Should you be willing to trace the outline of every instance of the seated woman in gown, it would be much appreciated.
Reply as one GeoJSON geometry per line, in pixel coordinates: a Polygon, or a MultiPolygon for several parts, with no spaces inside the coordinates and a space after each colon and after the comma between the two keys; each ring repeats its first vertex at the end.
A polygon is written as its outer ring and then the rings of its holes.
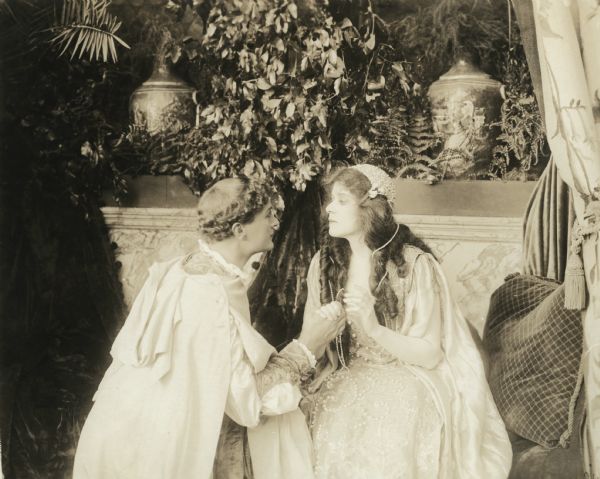
{"type": "Polygon", "coordinates": [[[312,463],[309,431],[298,405],[300,398],[299,382],[312,370],[315,354],[319,355],[344,325],[340,303],[327,305],[308,318],[299,338],[278,353],[252,328],[246,291],[247,279],[241,268],[254,253],[269,250],[278,224],[271,205],[271,192],[265,185],[239,178],[219,181],[202,195],[198,204],[200,237],[198,251],[188,256],[153,265],[148,277],[111,349],[113,360],[94,397],[94,404],[82,431],[75,457],[73,479],[205,479],[281,477],[303,479],[312,477],[312,463]]]}
{"type": "Polygon", "coordinates": [[[308,319],[321,305],[333,300],[343,290],[348,325],[319,363],[314,381],[308,389],[313,392],[310,425],[314,444],[316,477],[324,479],[393,478],[505,479],[509,474],[512,452],[507,434],[486,382],[482,361],[466,322],[452,300],[442,270],[428,247],[405,226],[395,223],[390,202],[394,195],[394,184],[384,171],[370,164],[336,170],[326,181],[329,193],[320,251],[312,260],[308,275],[308,297],[305,314],[308,319]]]}

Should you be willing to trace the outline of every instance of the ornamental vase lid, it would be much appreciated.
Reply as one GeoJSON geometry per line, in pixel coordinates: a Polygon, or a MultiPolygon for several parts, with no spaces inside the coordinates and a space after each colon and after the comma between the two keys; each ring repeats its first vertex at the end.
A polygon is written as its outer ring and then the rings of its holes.
{"type": "Polygon", "coordinates": [[[430,95],[435,92],[438,88],[444,88],[450,85],[461,84],[467,84],[471,86],[479,86],[483,88],[488,87],[498,89],[502,86],[501,82],[493,79],[490,75],[483,72],[474,65],[467,56],[459,56],[454,64],[445,74],[441,75],[439,79],[431,84],[429,91],[430,95]]]}
{"type": "Polygon", "coordinates": [[[194,88],[178,77],[172,72],[165,60],[159,57],[157,59],[151,75],[147,80],[134,91],[134,94],[149,91],[165,89],[172,91],[193,92],[194,88]]]}

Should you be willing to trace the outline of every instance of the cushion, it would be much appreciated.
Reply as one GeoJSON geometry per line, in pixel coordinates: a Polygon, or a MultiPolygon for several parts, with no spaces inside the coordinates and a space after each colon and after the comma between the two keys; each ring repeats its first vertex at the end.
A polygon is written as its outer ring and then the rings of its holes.
{"type": "Polygon", "coordinates": [[[564,287],[555,281],[528,275],[517,275],[508,279],[492,295],[483,337],[484,347],[488,353],[490,366],[488,379],[492,393],[508,430],[524,438],[546,447],[566,446],[571,435],[575,404],[581,382],[580,368],[582,352],[583,334],[581,312],[564,309],[564,287]]]}

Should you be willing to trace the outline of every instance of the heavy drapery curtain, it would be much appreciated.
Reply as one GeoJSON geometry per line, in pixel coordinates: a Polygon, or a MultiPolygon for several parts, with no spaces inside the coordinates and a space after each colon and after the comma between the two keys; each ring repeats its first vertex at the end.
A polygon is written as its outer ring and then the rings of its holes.
{"type": "Polygon", "coordinates": [[[533,192],[525,216],[523,235],[523,273],[551,278],[563,282],[569,247],[570,228],[575,218],[568,186],[561,180],[555,163],[552,159],[545,169],[533,192]]]}
{"type": "MultiPolygon", "coordinates": [[[[523,274],[541,276],[563,281],[569,247],[570,230],[575,218],[568,185],[563,182],[559,174],[554,160],[551,158],[531,197],[524,217],[523,232],[523,274]]],[[[512,5],[515,12],[535,94],[542,118],[544,122],[544,109],[540,69],[532,0],[512,0],[512,5]]]]}
{"type": "Polygon", "coordinates": [[[597,0],[522,0],[527,2],[531,1],[540,71],[544,115],[548,138],[559,175],[571,190],[576,217],[583,237],[581,248],[588,294],[587,309],[583,312],[584,336],[584,353],[583,362],[588,413],[587,436],[589,458],[593,471],[597,474],[600,469],[600,243],[598,229],[600,225],[600,4],[597,0]]]}

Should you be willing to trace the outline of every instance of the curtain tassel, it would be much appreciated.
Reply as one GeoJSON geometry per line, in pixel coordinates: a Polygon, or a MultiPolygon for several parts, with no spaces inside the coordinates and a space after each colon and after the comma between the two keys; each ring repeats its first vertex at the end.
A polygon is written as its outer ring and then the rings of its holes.
{"type": "Polygon", "coordinates": [[[565,284],[565,298],[564,305],[566,309],[573,310],[581,310],[585,309],[586,303],[586,283],[583,262],[579,251],[571,251],[567,261],[564,284],[565,284]]]}
{"type": "MultiPolygon", "coordinates": [[[[587,292],[582,253],[582,246],[585,238],[593,234],[600,235],[600,199],[593,199],[587,203],[584,213],[584,218],[583,227],[576,219],[574,223],[571,235],[570,252],[565,271],[565,300],[564,304],[566,309],[577,310],[582,310],[586,308],[587,292]]],[[[600,187],[597,194],[600,195],[600,187]]]]}
{"type": "Polygon", "coordinates": [[[565,269],[565,277],[564,281],[565,289],[565,296],[564,305],[566,309],[573,310],[585,310],[587,297],[586,282],[583,261],[581,256],[582,252],[581,246],[584,239],[584,233],[578,221],[574,221],[571,236],[570,252],[565,269]]]}

